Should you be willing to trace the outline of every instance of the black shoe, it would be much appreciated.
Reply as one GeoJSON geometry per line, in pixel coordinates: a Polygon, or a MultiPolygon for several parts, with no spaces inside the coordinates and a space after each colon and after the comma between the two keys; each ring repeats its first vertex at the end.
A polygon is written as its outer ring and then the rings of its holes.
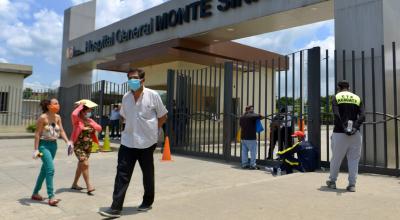
{"type": "Polygon", "coordinates": [[[326,183],[327,187],[331,189],[336,189],[336,182],[329,180],[327,180],[326,183]]]}
{"type": "Polygon", "coordinates": [[[250,166],[249,169],[252,170],[258,170],[261,169],[257,166],[250,166]]]}
{"type": "Polygon", "coordinates": [[[246,166],[241,166],[242,169],[249,169],[251,167],[248,165],[244,165],[246,166]]]}
{"type": "Polygon", "coordinates": [[[119,218],[121,215],[121,211],[117,210],[115,210],[110,208],[105,211],[99,211],[99,214],[105,217],[112,218],[119,218]]]}
{"type": "Polygon", "coordinates": [[[142,204],[136,209],[139,211],[147,211],[153,208],[151,207],[153,206],[149,205],[151,206],[142,204]]]}
{"type": "Polygon", "coordinates": [[[350,185],[348,186],[347,186],[346,190],[350,192],[356,192],[356,188],[355,185],[350,185]]]}

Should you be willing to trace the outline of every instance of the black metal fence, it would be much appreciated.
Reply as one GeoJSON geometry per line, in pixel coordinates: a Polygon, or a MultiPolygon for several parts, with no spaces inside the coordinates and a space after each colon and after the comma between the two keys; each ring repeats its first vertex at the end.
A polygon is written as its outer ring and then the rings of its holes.
{"type": "MultiPolygon", "coordinates": [[[[67,132],[71,132],[70,116],[73,110],[74,102],[78,101],[81,99],[89,99],[98,104],[98,107],[93,110],[94,118],[105,129],[108,125],[110,128],[111,136],[116,138],[121,135],[119,134],[123,127],[122,120],[116,123],[110,123],[110,116],[114,106],[117,106],[121,104],[123,95],[129,91],[127,83],[120,84],[103,80],[89,85],[78,85],[68,88],[59,88],[59,98],[62,108],[60,113],[63,119],[63,124],[67,132]]],[[[163,96],[167,93],[164,91],[157,90],[162,97],[163,101],[165,101],[163,96]]],[[[100,134],[100,138],[102,138],[103,134],[100,134]]]]}
{"type": "Polygon", "coordinates": [[[309,119],[307,113],[316,109],[307,109],[307,100],[304,82],[314,78],[307,78],[308,68],[305,64],[310,50],[302,51],[286,56],[279,57],[275,59],[253,62],[244,62],[240,61],[211,66],[207,68],[195,70],[170,70],[168,74],[168,101],[169,117],[168,126],[172,144],[174,151],[187,154],[200,155],[222,158],[229,160],[238,160],[241,156],[242,145],[238,139],[240,130],[239,119],[247,105],[253,105],[256,111],[267,118],[262,121],[265,131],[257,135],[258,143],[258,163],[265,163],[275,155],[273,151],[291,146],[293,142],[291,134],[294,130],[303,129],[309,119]],[[274,125],[278,123],[278,128],[274,125]]]}
{"type": "MultiPolygon", "coordinates": [[[[60,88],[60,92],[59,99],[62,105],[62,110],[60,113],[63,119],[63,123],[65,128],[67,132],[70,132],[72,129],[70,122],[70,116],[73,110],[74,104],[77,101],[81,99],[89,99],[93,101],[98,104],[98,107],[94,109],[93,114],[96,121],[101,124],[104,129],[108,125],[110,125],[109,117],[114,106],[120,104],[123,96],[128,90],[126,83],[122,84],[119,84],[103,80],[94,83],[90,85],[76,85],[72,87],[68,88],[60,88]]],[[[122,129],[122,123],[115,128],[119,131],[122,129]]]]}
{"type": "MultiPolygon", "coordinates": [[[[398,48],[394,42],[388,47],[372,48],[365,51],[348,51],[344,50],[338,51],[324,51],[324,58],[322,62],[323,68],[320,74],[325,75],[326,82],[324,88],[326,95],[325,108],[323,112],[326,121],[332,121],[326,117],[332,118],[330,97],[335,93],[336,89],[335,84],[340,80],[344,79],[350,82],[352,92],[356,93],[362,98],[366,113],[366,121],[363,125],[361,131],[363,135],[363,140],[362,157],[360,163],[360,170],[375,173],[381,173],[393,175],[400,175],[399,166],[399,153],[398,138],[399,132],[398,123],[399,119],[398,110],[398,82],[397,71],[399,59],[397,57],[396,52],[398,48]],[[329,83],[332,77],[334,78],[333,83],[329,83]]],[[[333,127],[327,123],[325,129],[322,146],[324,154],[322,155],[322,165],[328,166],[330,157],[330,144],[329,140],[333,127]]]]}
{"type": "Polygon", "coordinates": [[[172,146],[175,146],[173,150],[181,150],[198,154],[205,154],[217,156],[222,156],[222,136],[221,105],[223,102],[222,92],[221,88],[223,84],[222,69],[219,65],[205,69],[188,71],[182,70],[177,72],[176,77],[173,72],[169,72],[169,81],[176,82],[176,89],[168,89],[168,94],[175,94],[174,98],[168,95],[169,121],[168,129],[170,132],[172,146]]]}
{"type": "Polygon", "coordinates": [[[4,86],[0,86],[0,126],[12,126],[14,127],[25,126],[25,127],[35,123],[38,117],[42,112],[42,110],[39,105],[41,100],[47,98],[56,98],[58,93],[58,89],[35,89],[18,87],[4,86]]]}
{"type": "Polygon", "coordinates": [[[89,99],[99,104],[99,108],[96,108],[94,112],[95,118],[104,125],[108,125],[108,118],[113,106],[120,103],[123,95],[128,91],[127,84],[117,84],[112,82],[108,82],[103,80],[89,85],[78,85],[68,88],[42,89],[21,88],[8,86],[0,87],[0,126],[22,126],[26,127],[35,123],[38,117],[42,114],[42,110],[40,106],[40,101],[44,99],[58,98],[61,104],[61,111],[60,113],[64,121],[64,125],[67,131],[70,131],[70,115],[73,109],[74,102],[84,98],[89,99]]]}
{"type": "Polygon", "coordinates": [[[228,160],[238,160],[241,156],[241,144],[236,139],[239,129],[239,118],[247,105],[254,105],[256,112],[266,116],[267,120],[263,121],[265,132],[258,134],[258,163],[268,163],[272,161],[276,143],[279,149],[284,149],[293,143],[290,133],[304,128],[310,142],[320,150],[321,166],[328,167],[331,155],[330,144],[330,137],[333,131],[333,118],[331,100],[336,91],[336,83],[343,78],[349,81],[353,92],[361,97],[366,108],[367,120],[362,127],[363,141],[362,157],[360,163],[360,171],[399,175],[398,122],[398,109],[397,67],[396,46],[394,42],[390,48],[381,47],[377,53],[375,48],[368,51],[322,51],[318,47],[269,60],[253,62],[232,62],[196,70],[170,70],[168,74],[168,99],[169,119],[168,126],[173,150],[179,153],[221,158],[228,160]]]}

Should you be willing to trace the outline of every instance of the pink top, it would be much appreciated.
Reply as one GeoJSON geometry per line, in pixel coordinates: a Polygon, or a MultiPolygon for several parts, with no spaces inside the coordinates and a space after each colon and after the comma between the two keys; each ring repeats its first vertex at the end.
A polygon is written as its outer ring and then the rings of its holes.
{"type": "MultiPolygon", "coordinates": [[[[81,133],[85,126],[84,127],[84,122],[79,116],[80,111],[82,110],[84,105],[82,104],[81,104],[72,112],[71,117],[73,129],[70,140],[71,139],[74,144],[78,138],[79,134],[81,133]]],[[[90,126],[94,129],[99,132],[102,131],[102,127],[93,120],[89,118],[87,119],[90,126]]],[[[92,133],[92,138],[93,142],[99,144],[99,142],[95,133],[92,133]]]]}

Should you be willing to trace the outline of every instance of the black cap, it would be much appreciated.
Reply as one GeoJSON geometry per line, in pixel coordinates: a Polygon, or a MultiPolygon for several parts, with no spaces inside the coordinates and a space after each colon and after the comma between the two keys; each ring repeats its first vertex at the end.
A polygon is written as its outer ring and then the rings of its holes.
{"type": "Polygon", "coordinates": [[[254,106],[252,105],[250,105],[246,107],[245,110],[248,111],[252,108],[254,108],[254,106]]]}
{"type": "Polygon", "coordinates": [[[341,89],[348,89],[349,87],[349,82],[345,80],[340,80],[342,81],[339,81],[337,85],[339,88],[339,89],[343,90],[341,89]]]}

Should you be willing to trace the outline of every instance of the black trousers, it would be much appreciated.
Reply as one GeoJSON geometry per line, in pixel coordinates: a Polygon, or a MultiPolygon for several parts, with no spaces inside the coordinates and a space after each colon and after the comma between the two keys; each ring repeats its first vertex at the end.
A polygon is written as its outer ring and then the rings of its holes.
{"type": "Polygon", "coordinates": [[[118,120],[110,120],[111,128],[111,137],[120,137],[120,121],[118,120]]]}
{"type": "Polygon", "coordinates": [[[128,188],[132,175],[136,162],[138,161],[142,171],[143,175],[144,194],[142,204],[150,206],[153,204],[154,200],[155,192],[154,188],[155,183],[154,178],[154,163],[153,154],[157,144],[155,144],[150,147],[145,149],[128,148],[122,144],[120,148],[118,154],[118,158],[117,173],[115,179],[114,189],[113,196],[113,202],[111,208],[115,210],[122,210],[126,192],[128,188]]]}
{"type": "Polygon", "coordinates": [[[279,145],[278,143],[279,149],[279,151],[283,150],[282,143],[282,138],[281,140],[278,139],[279,135],[278,136],[279,130],[280,129],[275,128],[270,130],[270,145],[268,155],[268,159],[273,159],[273,152],[275,148],[276,144],[278,141],[279,140],[279,145]]]}
{"type": "Polygon", "coordinates": [[[293,132],[293,128],[291,127],[282,127],[280,131],[282,133],[280,134],[282,143],[279,144],[282,144],[284,150],[285,149],[291,147],[293,143],[292,138],[291,136],[293,132]],[[287,133],[286,131],[287,129],[287,133]]]}
{"type": "Polygon", "coordinates": [[[286,171],[286,174],[290,174],[294,172],[292,171],[295,169],[301,172],[304,172],[304,170],[302,166],[301,167],[299,160],[295,158],[292,157],[288,159],[291,162],[295,162],[299,163],[299,165],[292,165],[284,160],[286,159],[284,157],[282,163],[280,166],[280,167],[282,171],[286,171]]]}

